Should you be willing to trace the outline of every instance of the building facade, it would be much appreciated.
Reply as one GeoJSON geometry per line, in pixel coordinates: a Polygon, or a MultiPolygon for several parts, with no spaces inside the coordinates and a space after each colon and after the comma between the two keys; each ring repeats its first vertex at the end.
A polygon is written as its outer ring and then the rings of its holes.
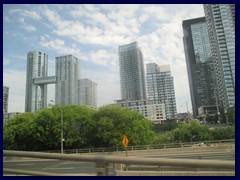
{"type": "Polygon", "coordinates": [[[77,105],[78,103],[78,86],[79,66],[79,62],[77,58],[72,55],[64,55],[66,56],[62,56],[56,57],[56,68],[55,72],[56,74],[57,80],[55,88],[55,100],[56,104],[65,105],[77,105]]]}
{"type": "Polygon", "coordinates": [[[154,104],[164,104],[165,108],[166,119],[172,119],[176,118],[177,112],[176,106],[176,102],[174,86],[174,81],[172,75],[171,77],[170,65],[166,65],[160,66],[155,63],[148,63],[146,66],[147,71],[146,75],[147,89],[148,101],[154,104]]]}
{"type": "Polygon", "coordinates": [[[157,124],[161,124],[165,122],[166,120],[165,107],[163,103],[161,104],[157,104],[150,102],[146,100],[127,101],[125,101],[127,100],[117,100],[115,101],[116,105],[123,107],[126,107],[132,110],[134,110],[138,112],[144,116],[145,118],[149,119],[152,123],[157,124]]]}
{"type": "Polygon", "coordinates": [[[5,121],[8,113],[8,109],[9,95],[9,87],[5,86],[3,86],[3,118],[5,121]]]}
{"type": "Polygon", "coordinates": [[[46,84],[42,84],[38,85],[34,83],[34,79],[36,78],[40,78],[47,77],[48,71],[48,55],[45,53],[36,51],[32,51],[27,54],[27,65],[26,80],[26,84],[25,105],[25,112],[35,112],[47,106],[46,97],[47,99],[47,86],[46,84]]]}
{"type": "Polygon", "coordinates": [[[235,4],[204,4],[204,9],[208,30],[210,40],[211,48],[216,76],[217,88],[217,92],[219,99],[218,103],[222,112],[230,107],[235,106],[235,4]]]}
{"type": "Polygon", "coordinates": [[[14,117],[22,114],[22,112],[11,112],[7,114],[7,116],[6,120],[8,120],[14,118],[14,117]]]}
{"type": "Polygon", "coordinates": [[[206,21],[204,16],[200,18],[192,19],[188,20],[184,20],[182,24],[183,32],[183,40],[187,67],[189,84],[191,97],[192,107],[194,117],[198,117],[203,112],[199,113],[199,108],[202,109],[201,107],[205,107],[207,113],[206,107],[210,108],[209,110],[215,107],[216,109],[216,82],[215,71],[212,56],[210,43],[206,21]]]}
{"type": "Polygon", "coordinates": [[[146,98],[145,74],[144,69],[143,56],[137,42],[135,42],[125,45],[119,46],[119,55],[120,73],[121,93],[121,97],[122,99],[131,101],[136,100],[145,100],[146,98]]]}
{"type": "Polygon", "coordinates": [[[95,108],[97,108],[97,84],[94,82],[88,79],[82,79],[78,80],[78,103],[79,105],[83,105],[95,108]]]}

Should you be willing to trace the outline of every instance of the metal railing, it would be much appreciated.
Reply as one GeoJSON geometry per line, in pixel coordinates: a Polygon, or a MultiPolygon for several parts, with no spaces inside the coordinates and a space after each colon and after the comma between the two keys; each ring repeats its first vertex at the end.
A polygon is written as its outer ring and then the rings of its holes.
{"type": "MultiPolygon", "coordinates": [[[[226,144],[235,144],[235,139],[230,139],[228,140],[224,140],[206,141],[193,142],[175,143],[164,144],[148,145],[144,145],[130,146],[126,149],[128,149],[128,151],[145,150],[165,149],[166,149],[191,147],[201,145],[199,144],[204,143],[205,146],[220,146],[226,144]]],[[[118,148],[119,147],[107,147],[103,148],[94,148],[76,149],[72,149],[64,150],[64,154],[74,154],[91,153],[110,152],[123,152],[126,150],[122,147],[118,148]]],[[[60,150],[48,150],[50,151],[45,151],[48,153],[60,153],[60,150]]]]}
{"type": "MultiPolygon", "coordinates": [[[[220,169],[225,170],[229,170],[235,173],[235,161],[231,161],[209,160],[198,160],[184,159],[184,161],[181,159],[175,159],[153,158],[145,158],[127,157],[123,157],[104,155],[90,155],[68,154],[46,153],[19,151],[3,150],[3,155],[6,156],[25,157],[36,158],[51,159],[66,160],[75,161],[92,162],[96,162],[96,171],[97,175],[108,175],[107,166],[109,163],[130,165],[134,164],[141,165],[147,165],[163,167],[179,167],[196,168],[199,172],[202,167],[205,171],[206,168],[218,170],[220,169]]],[[[51,175],[55,176],[56,174],[34,171],[19,170],[9,169],[3,168],[3,172],[7,173],[8,172],[19,174],[39,175],[43,175],[47,176],[51,175]]]]}

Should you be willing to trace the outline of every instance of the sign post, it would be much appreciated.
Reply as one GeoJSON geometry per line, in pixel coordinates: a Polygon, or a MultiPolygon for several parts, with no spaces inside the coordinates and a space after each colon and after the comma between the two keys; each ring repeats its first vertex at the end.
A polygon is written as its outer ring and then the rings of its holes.
{"type": "Polygon", "coordinates": [[[128,143],[128,139],[126,135],[124,133],[123,141],[122,139],[122,144],[123,144],[126,151],[126,157],[127,155],[127,151],[128,143]]]}

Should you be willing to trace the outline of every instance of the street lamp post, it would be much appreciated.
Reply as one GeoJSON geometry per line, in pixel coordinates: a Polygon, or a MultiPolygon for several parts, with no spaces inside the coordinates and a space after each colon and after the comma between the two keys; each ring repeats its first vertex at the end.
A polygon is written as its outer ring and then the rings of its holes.
{"type": "MultiPolygon", "coordinates": [[[[63,140],[64,142],[63,133],[63,114],[61,106],[57,106],[60,108],[61,116],[61,154],[63,154],[63,140]]],[[[49,101],[53,102],[55,101],[51,100],[49,101]]]]}

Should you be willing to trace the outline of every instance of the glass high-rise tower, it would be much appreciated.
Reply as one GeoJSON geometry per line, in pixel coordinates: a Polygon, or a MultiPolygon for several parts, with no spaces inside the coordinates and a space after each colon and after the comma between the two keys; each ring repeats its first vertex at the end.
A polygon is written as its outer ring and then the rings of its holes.
{"type": "Polygon", "coordinates": [[[47,77],[48,71],[48,55],[42,52],[34,51],[33,52],[29,52],[27,55],[27,63],[26,84],[25,105],[25,112],[35,112],[47,106],[47,102],[45,101],[47,97],[47,84],[35,84],[34,81],[35,78],[43,78],[47,77]]]}
{"type": "Polygon", "coordinates": [[[8,112],[8,108],[9,94],[9,87],[5,86],[3,86],[3,119],[5,120],[7,116],[8,112]]]}
{"type": "Polygon", "coordinates": [[[207,24],[204,16],[200,18],[192,19],[188,20],[184,20],[182,25],[183,29],[183,34],[184,34],[183,38],[185,54],[187,67],[188,75],[190,90],[192,104],[193,116],[196,117],[199,115],[199,111],[198,111],[200,107],[207,107],[212,108],[216,107],[216,99],[215,95],[216,89],[216,82],[215,73],[210,44],[208,33],[207,24]]]}
{"type": "Polygon", "coordinates": [[[79,95],[78,100],[78,104],[80,105],[84,105],[89,106],[95,108],[97,108],[97,84],[94,82],[88,79],[81,79],[77,81],[79,82],[78,87],[79,88],[78,91],[79,95]]]}
{"type": "Polygon", "coordinates": [[[218,92],[220,102],[219,103],[221,109],[227,109],[230,107],[235,105],[235,4],[204,4],[204,9],[210,40],[211,48],[216,75],[217,85],[217,94],[218,92]]]}
{"type": "Polygon", "coordinates": [[[79,66],[79,62],[77,58],[72,55],[64,55],[66,56],[62,56],[56,57],[56,71],[55,71],[57,79],[55,90],[55,98],[56,104],[65,105],[77,105],[78,103],[78,86],[79,66]]]}
{"type": "Polygon", "coordinates": [[[166,119],[173,119],[177,116],[176,103],[175,93],[174,86],[173,77],[171,76],[170,65],[164,65],[160,66],[155,63],[148,63],[147,65],[146,63],[147,74],[146,72],[147,90],[148,102],[151,104],[164,104],[165,108],[166,119]]]}
{"type": "Polygon", "coordinates": [[[121,92],[121,98],[124,100],[145,100],[146,98],[145,76],[144,71],[144,69],[143,56],[137,42],[134,42],[126,45],[119,46],[119,56],[120,72],[121,92]]]}

